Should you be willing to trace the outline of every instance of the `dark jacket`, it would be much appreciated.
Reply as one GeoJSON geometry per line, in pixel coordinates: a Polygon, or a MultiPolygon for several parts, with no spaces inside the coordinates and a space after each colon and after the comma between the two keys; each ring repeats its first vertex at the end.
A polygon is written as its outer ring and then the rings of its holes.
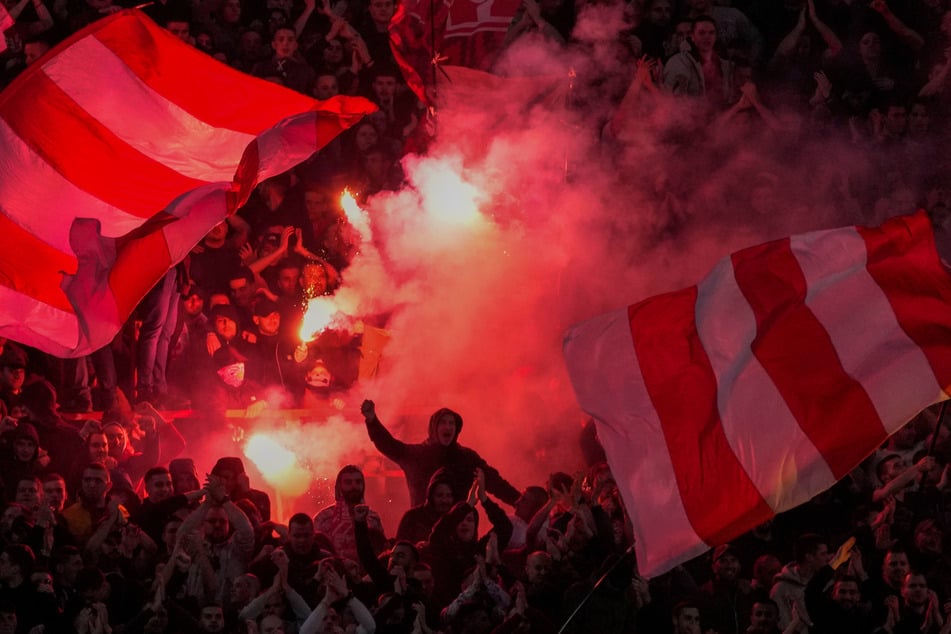
{"type": "Polygon", "coordinates": [[[430,417],[428,438],[424,443],[410,444],[395,439],[376,417],[366,421],[369,437],[378,450],[401,467],[407,479],[411,506],[421,506],[426,500],[426,492],[430,478],[440,468],[444,468],[456,499],[464,499],[473,481],[475,468],[480,468],[484,471],[487,491],[501,500],[512,506],[521,493],[508,482],[476,452],[459,444],[457,440],[463,424],[461,416],[445,408],[437,411],[430,417]],[[450,445],[444,447],[435,437],[436,423],[441,416],[447,412],[456,418],[456,437],[450,445]]]}
{"type": "Polygon", "coordinates": [[[826,590],[826,586],[833,580],[834,571],[830,566],[824,566],[814,574],[806,585],[805,594],[806,608],[814,627],[810,627],[810,634],[866,634],[875,630],[871,617],[863,608],[862,602],[858,604],[855,608],[847,610],[834,601],[826,590]]]}
{"type": "MultiPolygon", "coordinates": [[[[445,469],[439,469],[432,475],[426,491],[426,502],[419,506],[413,507],[406,511],[400,521],[396,536],[397,540],[406,540],[415,543],[428,540],[433,527],[443,514],[435,510],[433,498],[436,487],[441,484],[446,484],[452,487],[445,469]]],[[[459,500],[454,491],[454,503],[459,500]]]]}
{"type": "Polygon", "coordinates": [[[456,537],[456,528],[470,512],[475,513],[475,534],[478,535],[478,512],[465,502],[459,502],[435,524],[430,538],[428,556],[435,581],[435,586],[433,598],[439,610],[449,604],[460,592],[467,570],[476,565],[475,555],[485,556],[487,544],[491,533],[496,533],[499,553],[504,551],[511,537],[512,531],[512,524],[504,512],[490,497],[481,503],[494,529],[478,540],[462,541],[456,537]]]}

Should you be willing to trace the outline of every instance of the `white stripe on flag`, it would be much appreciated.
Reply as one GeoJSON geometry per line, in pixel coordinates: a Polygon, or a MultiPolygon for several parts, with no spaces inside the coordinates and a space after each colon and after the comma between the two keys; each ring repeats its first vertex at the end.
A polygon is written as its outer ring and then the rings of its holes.
{"type": "Polygon", "coordinates": [[[937,381],[925,355],[902,329],[886,296],[866,270],[866,241],[853,229],[840,229],[792,236],[791,248],[804,274],[808,289],[806,303],[829,335],[846,372],[863,386],[888,433],[894,433],[906,422],[909,411],[922,409],[935,402],[947,398],[937,381]]]}
{"type": "Polygon", "coordinates": [[[0,284],[0,305],[3,309],[0,313],[0,330],[8,337],[17,341],[20,335],[33,346],[45,344],[49,353],[66,355],[71,351],[70,342],[74,345],[79,339],[78,322],[75,315],[56,308],[6,286],[0,284]]]}
{"type": "Polygon", "coordinates": [[[706,551],[710,547],[698,537],[686,515],[662,427],[646,390],[633,344],[627,310],[616,310],[575,326],[566,333],[564,352],[581,407],[595,418],[601,443],[604,447],[637,536],[636,550],[641,573],[650,577],[653,572],[666,570],[706,551]]]}
{"type": "Polygon", "coordinates": [[[227,184],[210,184],[189,192],[172,203],[166,211],[175,217],[184,212],[186,214],[162,228],[171,261],[180,262],[208,232],[222,220],[222,209],[227,207],[225,194],[231,187],[227,184]]]}
{"type": "MultiPolygon", "coordinates": [[[[76,187],[31,150],[9,127],[6,122],[0,119],[0,174],[0,196],[7,216],[17,224],[56,249],[68,254],[73,252],[69,244],[70,222],[63,220],[74,215],[100,220],[103,234],[108,237],[119,237],[138,227],[144,220],[114,207],[76,187]]],[[[81,151],[77,148],[77,160],[82,160],[81,151]]]]}
{"type": "Polygon", "coordinates": [[[258,168],[258,182],[284,172],[300,162],[298,156],[307,156],[313,153],[317,143],[317,113],[304,113],[290,117],[257,137],[259,161],[258,168]]]}
{"type": "Polygon", "coordinates": [[[697,330],[716,377],[718,408],[723,429],[732,450],[761,495],[776,513],[791,508],[808,500],[818,490],[822,490],[834,484],[835,478],[821,454],[802,430],[771,379],[751,350],[757,327],[755,316],[736,283],[731,258],[723,258],[698,286],[696,309],[697,330]]]}
{"type": "Polygon", "coordinates": [[[141,81],[116,55],[92,35],[78,41],[45,64],[43,70],[51,80],[84,110],[136,150],[186,176],[210,182],[231,181],[234,176],[236,159],[255,138],[251,135],[212,126],[193,116],[141,81]],[[108,82],[100,81],[103,76],[110,77],[108,82]]]}

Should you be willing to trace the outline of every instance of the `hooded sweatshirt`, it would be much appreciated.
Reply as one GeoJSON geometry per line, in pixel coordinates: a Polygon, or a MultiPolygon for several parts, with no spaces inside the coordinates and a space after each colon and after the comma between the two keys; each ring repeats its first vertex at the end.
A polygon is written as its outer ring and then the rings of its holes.
{"type": "MultiPolygon", "coordinates": [[[[358,473],[363,479],[363,473],[359,468],[348,464],[339,471],[335,483],[335,504],[327,507],[320,511],[314,518],[315,530],[327,536],[331,541],[337,556],[359,561],[354,533],[354,525],[351,507],[345,500],[341,488],[342,477],[349,473],[358,473]]],[[[384,535],[381,518],[376,512],[369,510],[367,522],[371,534],[375,532],[380,536],[384,535]]],[[[357,504],[365,504],[365,500],[361,499],[357,504]]]]}
{"type": "MultiPolygon", "coordinates": [[[[436,487],[443,484],[453,487],[445,468],[440,468],[434,473],[429,482],[426,494],[426,502],[422,505],[411,508],[403,515],[398,528],[396,538],[406,540],[415,543],[428,540],[433,527],[442,516],[435,508],[433,501],[434,492],[436,487]]],[[[457,502],[458,498],[454,491],[453,502],[457,502]]]]}
{"type": "MultiPolygon", "coordinates": [[[[775,577],[770,596],[777,604],[779,611],[779,627],[784,630],[791,623],[794,604],[798,604],[797,610],[805,622],[809,622],[809,618],[805,610],[805,591],[809,578],[801,573],[798,563],[793,562],[786,565],[775,577]]],[[[809,630],[804,627],[799,632],[806,632],[809,630]]]]}
{"type": "Polygon", "coordinates": [[[430,478],[439,468],[445,468],[455,499],[464,499],[473,481],[475,469],[480,468],[484,471],[487,491],[512,506],[520,495],[520,491],[508,482],[475,451],[459,444],[458,438],[463,426],[462,416],[450,409],[442,408],[430,416],[427,439],[424,443],[411,444],[396,440],[377,418],[366,420],[368,434],[372,442],[381,453],[398,464],[406,476],[411,506],[421,506],[426,500],[426,493],[430,478]],[[443,446],[436,436],[437,422],[445,414],[452,416],[456,422],[455,436],[449,446],[443,446]]]}

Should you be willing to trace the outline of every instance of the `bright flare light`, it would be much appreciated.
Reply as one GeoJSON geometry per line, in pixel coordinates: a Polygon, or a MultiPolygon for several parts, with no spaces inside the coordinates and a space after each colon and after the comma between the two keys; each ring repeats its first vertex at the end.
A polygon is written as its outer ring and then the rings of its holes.
{"type": "Polygon", "coordinates": [[[265,481],[275,488],[281,495],[288,497],[295,497],[303,494],[309,489],[311,482],[311,474],[298,464],[296,455],[268,435],[261,433],[254,433],[248,440],[244,449],[245,456],[251,460],[261,473],[265,481]]]}
{"type": "Polygon", "coordinates": [[[301,341],[311,341],[317,337],[321,332],[330,326],[339,311],[336,305],[331,297],[323,296],[319,296],[314,298],[309,299],[307,308],[305,312],[299,334],[301,341]]]}
{"type": "Polygon", "coordinates": [[[422,196],[423,206],[427,216],[434,224],[451,226],[468,225],[482,218],[477,201],[480,193],[477,187],[465,181],[452,161],[432,159],[419,163],[415,177],[416,185],[422,196]]]}
{"type": "Polygon", "coordinates": [[[363,240],[367,240],[371,239],[371,233],[368,215],[358,204],[349,190],[345,188],[341,195],[340,204],[350,225],[357,231],[363,240]]]}

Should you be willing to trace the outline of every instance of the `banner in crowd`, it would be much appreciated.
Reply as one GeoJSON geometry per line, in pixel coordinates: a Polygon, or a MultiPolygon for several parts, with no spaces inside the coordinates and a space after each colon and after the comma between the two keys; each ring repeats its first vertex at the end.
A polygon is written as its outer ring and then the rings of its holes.
{"type": "Polygon", "coordinates": [[[890,220],[878,228],[846,228],[799,235],[738,251],[723,260],[696,286],[652,298],[576,325],[566,333],[563,352],[580,406],[592,416],[634,526],[637,556],[642,574],[655,576],[745,532],[782,511],[793,508],[835,484],[921,409],[946,398],[951,381],[951,280],[938,259],[929,218],[923,212],[890,220]]]}
{"type": "Polygon", "coordinates": [[[127,10],[104,19],[73,35],[31,66],[0,95],[0,335],[63,357],[84,355],[108,343],[150,288],[192,249],[209,230],[243,203],[259,181],[292,168],[376,107],[365,99],[337,97],[322,103],[272,83],[239,73],[176,38],[136,10],[127,10]]]}
{"type": "Polygon", "coordinates": [[[392,49],[408,84],[421,100],[429,103],[422,87],[433,85],[432,59],[438,55],[441,63],[489,71],[501,51],[506,33],[521,4],[521,0],[453,0],[409,0],[400,3],[390,25],[392,49]]]}

